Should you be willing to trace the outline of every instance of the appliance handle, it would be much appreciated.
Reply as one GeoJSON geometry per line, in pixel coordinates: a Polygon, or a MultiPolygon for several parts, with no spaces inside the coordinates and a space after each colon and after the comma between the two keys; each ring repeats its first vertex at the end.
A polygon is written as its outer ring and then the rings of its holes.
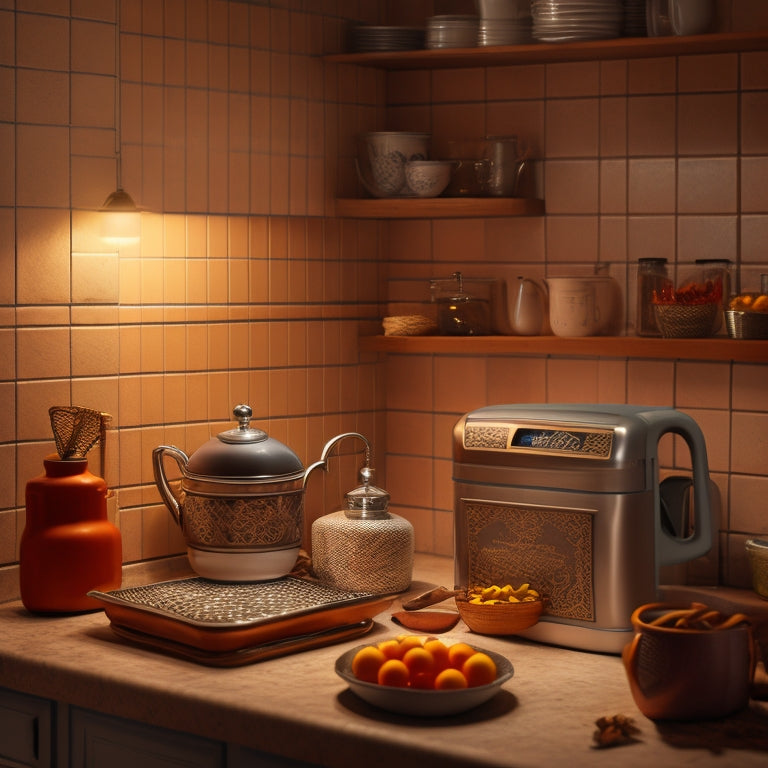
{"type": "MultiPolygon", "coordinates": [[[[693,471],[694,512],[693,533],[685,539],[676,538],[661,528],[659,478],[648,478],[654,488],[656,519],[656,533],[657,561],[659,565],[670,565],[691,560],[704,555],[710,550],[712,537],[712,509],[708,463],[705,440],[700,428],[692,418],[681,412],[668,409],[646,411],[642,415],[648,425],[646,455],[654,457],[657,453],[657,444],[665,433],[675,433],[684,439],[690,452],[693,471]]],[[[658,462],[653,462],[655,472],[658,462]]]]}

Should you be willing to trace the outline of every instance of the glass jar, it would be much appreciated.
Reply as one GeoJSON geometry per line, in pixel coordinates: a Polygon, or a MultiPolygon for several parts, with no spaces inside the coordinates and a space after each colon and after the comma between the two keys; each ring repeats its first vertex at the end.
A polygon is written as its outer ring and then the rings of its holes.
{"type": "Polygon", "coordinates": [[[732,282],[731,278],[732,262],[728,259],[697,259],[694,264],[701,270],[701,279],[706,284],[711,284],[716,294],[719,290],[721,297],[721,305],[722,309],[717,323],[718,327],[715,332],[724,328],[723,323],[724,311],[728,309],[728,305],[732,294],[732,282]]]}
{"type": "Polygon", "coordinates": [[[636,333],[640,336],[660,336],[661,333],[657,325],[654,308],[654,297],[661,297],[665,288],[672,287],[667,272],[667,258],[639,258],[637,272],[637,294],[636,333]]]}

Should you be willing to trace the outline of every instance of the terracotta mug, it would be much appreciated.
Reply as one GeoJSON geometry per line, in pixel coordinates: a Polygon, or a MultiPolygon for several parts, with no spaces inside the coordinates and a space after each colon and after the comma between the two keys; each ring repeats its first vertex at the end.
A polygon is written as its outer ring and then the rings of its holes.
{"type": "Polygon", "coordinates": [[[633,639],[623,650],[622,657],[633,698],[642,713],[652,720],[691,720],[720,718],[740,710],[747,706],[756,663],[755,645],[753,629],[744,616],[736,615],[708,630],[654,624],[665,614],[686,609],[677,605],[654,603],[641,606],[632,613],[631,621],[636,633],[633,639]]]}

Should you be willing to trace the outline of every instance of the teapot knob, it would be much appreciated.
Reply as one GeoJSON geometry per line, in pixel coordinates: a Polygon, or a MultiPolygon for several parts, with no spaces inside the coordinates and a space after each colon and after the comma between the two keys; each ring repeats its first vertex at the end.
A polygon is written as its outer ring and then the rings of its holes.
{"type": "Polygon", "coordinates": [[[252,416],[252,409],[249,405],[241,404],[234,407],[233,413],[239,424],[239,429],[243,430],[247,430],[252,416]]]}

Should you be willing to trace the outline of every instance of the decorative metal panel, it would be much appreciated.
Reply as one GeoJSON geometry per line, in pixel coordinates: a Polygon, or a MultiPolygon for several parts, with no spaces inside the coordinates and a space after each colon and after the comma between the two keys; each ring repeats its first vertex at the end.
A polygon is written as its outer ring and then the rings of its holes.
{"type": "Polygon", "coordinates": [[[594,513],[588,510],[522,506],[485,501],[462,499],[461,504],[466,519],[467,541],[462,543],[464,555],[468,560],[468,586],[481,586],[528,583],[550,599],[546,610],[551,616],[586,621],[595,621],[593,557],[593,531],[594,513]]]}

